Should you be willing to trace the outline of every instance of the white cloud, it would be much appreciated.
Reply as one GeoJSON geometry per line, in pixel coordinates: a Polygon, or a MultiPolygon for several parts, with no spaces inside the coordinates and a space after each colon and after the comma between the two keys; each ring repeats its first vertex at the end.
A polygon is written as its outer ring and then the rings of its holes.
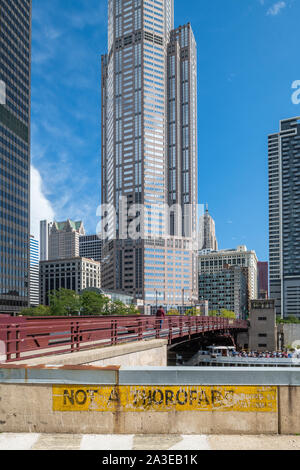
{"type": "Polygon", "coordinates": [[[271,7],[269,9],[267,12],[267,15],[270,15],[275,16],[279,14],[281,10],[285,8],[286,6],[286,2],[284,1],[280,1],[276,3],[271,7]]]}
{"type": "Polygon", "coordinates": [[[45,219],[54,220],[55,214],[54,210],[50,202],[44,194],[42,178],[39,172],[35,167],[31,166],[31,234],[35,236],[35,238],[39,239],[39,229],[40,221],[45,219]]]}

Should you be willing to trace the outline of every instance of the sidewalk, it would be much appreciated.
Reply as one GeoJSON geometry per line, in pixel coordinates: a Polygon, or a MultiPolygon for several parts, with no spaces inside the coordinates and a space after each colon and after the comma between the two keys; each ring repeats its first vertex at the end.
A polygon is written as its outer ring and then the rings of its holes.
{"type": "Polygon", "coordinates": [[[100,450],[107,450],[111,451],[118,450],[144,450],[153,451],[158,450],[179,451],[196,450],[200,451],[209,450],[300,450],[300,436],[246,436],[242,435],[232,436],[184,435],[92,435],[40,434],[24,434],[0,433],[0,450],[100,450]]]}

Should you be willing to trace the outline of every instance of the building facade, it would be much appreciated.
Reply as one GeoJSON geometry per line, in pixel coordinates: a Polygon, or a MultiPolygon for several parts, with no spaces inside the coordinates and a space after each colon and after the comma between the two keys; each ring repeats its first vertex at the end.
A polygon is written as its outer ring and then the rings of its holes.
{"type": "Polygon", "coordinates": [[[39,305],[39,248],[39,241],[37,240],[31,234],[30,239],[30,296],[29,294],[30,302],[30,306],[33,307],[39,305]]]}
{"type": "Polygon", "coordinates": [[[92,259],[101,262],[102,256],[102,250],[103,240],[96,235],[83,235],[79,237],[79,256],[82,257],[92,259]]]}
{"type": "Polygon", "coordinates": [[[29,305],[29,260],[30,218],[30,98],[31,76],[31,0],[0,0],[0,81],[2,90],[0,104],[0,254],[0,313],[17,312],[29,305]]]}
{"type": "Polygon", "coordinates": [[[47,220],[44,220],[40,221],[40,261],[44,261],[48,260],[49,252],[48,246],[49,244],[49,235],[50,225],[48,221],[47,220]]]}
{"type": "Polygon", "coordinates": [[[43,261],[40,262],[40,302],[44,305],[49,305],[49,292],[63,288],[65,289],[72,290],[79,294],[83,290],[87,288],[101,288],[101,267],[100,263],[93,260],[77,257],[79,258],[62,259],[43,261]]]}
{"type": "Polygon", "coordinates": [[[259,262],[257,263],[258,273],[258,297],[264,299],[268,299],[269,295],[269,283],[268,266],[268,262],[259,262]]]}
{"type": "Polygon", "coordinates": [[[220,314],[222,310],[228,310],[234,312],[238,318],[245,318],[248,313],[248,292],[247,269],[239,266],[229,267],[213,273],[204,273],[199,275],[199,299],[202,301],[208,301],[209,307],[209,311],[213,311],[220,314]]]}
{"type": "Polygon", "coordinates": [[[248,334],[249,334],[249,349],[253,351],[273,351],[277,350],[277,334],[276,321],[275,300],[255,300],[250,302],[250,313],[249,318],[250,326],[248,334]]]}
{"type": "Polygon", "coordinates": [[[228,266],[239,266],[247,269],[246,271],[248,280],[249,300],[256,299],[258,295],[257,280],[257,257],[255,251],[247,250],[247,246],[241,245],[235,249],[215,251],[200,252],[198,258],[198,271],[199,275],[206,273],[216,273],[222,270],[228,266]]]}
{"type": "Polygon", "coordinates": [[[159,295],[159,302],[167,303],[171,298],[181,304],[182,289],[186,288],[186,300],[197,296],[197,263],[192,247],[192,233],[195,225],[197,190],[197,137],[196,46],[190,24],[174,30],[174,0],[108,0],[108,53],[102,57],[102,203],[112,207],[116,217],[108,216],[103,224],[103,239],[102,276],[103,286],[108,289],[128,292],[136,298],[153,304],[159,295]],[[165,211],[165,207],[181,206],[171,211],[165,211]]]}
{"type": "Polygon", "coordinates": [[[281,121],[279,133],[269,135],[268,142],[269,168],[269,251],[270,297],[275,300],[277,314],[286,317],[291,315],[300,317],[300,196],[300,170],[299,166],[300,152],[300,117],[281,121]]]}
{"type": "Polygon", "coordinates": [[[54,222],[49,224],[48,247],[48,260],[64,259],[69,258],[80,257],[80,245],[79,240],[81,236],[85,235],[85,231],[82,222],[80,221],[75,222],[69,219],[67,221],[61,222],[54,222]]]}

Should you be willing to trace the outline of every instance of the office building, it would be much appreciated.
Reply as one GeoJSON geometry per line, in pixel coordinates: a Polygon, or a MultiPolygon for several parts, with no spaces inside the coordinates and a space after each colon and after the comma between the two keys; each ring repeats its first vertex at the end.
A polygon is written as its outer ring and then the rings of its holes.
{"type": "Polygon", "coordinates": [[[41,260],[51,260],[71,258],[80,256],[80,246],[79,242],[80,236],[86,235],[82,221],[73,221],[69,219],[67,221],[61,222],[53,222],[41,221],[40,227],[41,253],[41,260]]]}
{"type": "Polygon", "coordinates": [[[32,234],[30,237],[30,291],[29,295],[30,301],[30,306],[33,307],[39,305],[39,243],[32,234]]]}
{"type": "Polygon", "coordinates": [[[255,251],[248,250],[246,246],[242,245],[234,249],[216,251],[200,252],[198,258],[198,271],[199,275],[206,273],[216,273],[222,270],[228,266],[238,266],[247,268],[247,278],[249,293],[249,300],[256,299],[258,295],[257,282],[257,257],[255,251]]]}
{"type": "Polygon", "coordinates": [[[205,212],[200,218],[199,221],[199,251],[207,250],[218,251],[218,245],[216,235],[215,227],[215,223],[213,219],[210,215],[207,206],[205,212]]]}
{"type": "Polygon", "coordinates": [[[234,312],[238,318],[245,318],[248,313],[248,288],[247,269],[239,266],[228,266],[219,271],[199,274],[199,297],[200,301],[208,301],[210,311],[220,314],[222,310],[228,310],[234,312]]]}
{"type": "Polygon", "coordinates": [[[0,216],[0,313],[17,312],[29,305],[29,255],[30,223],[30,98],[31,76],[31,0],[0,0],[0,78],[1,88],[4,93],[1,97],[0,112],[0,205],[1,209],[0,216]]]}
{"type": "Polygon", "coordinates": [[[292,315],[300,317],[300,168],[299,164],[300,158],[300,117],[280,121],[280,129],[278,133],[269,135],[268,142],[269,170],[269,263],[270,285],[270,298],[275,300],[276,314],[285,317],[292,315]]]}
{"type": "Polygon", "coordinates": [[[157,300],[162,304],[182,304],[182,289],[185,289],[185,302],[197,298],[197,261],[193,250],[192,237],[196,222],[197,178],[197,77],[196,44],[190,24],[174,29],[174,0],[108,0],[108,53],[102,57],[102,203],[115,207],[116,217],[114,222],[108,217],[104,224],[104,240],[102,262],[102,272],[103,286],[108,289],[128,292],[136,299],[144,300],[150,305],[157,300]],[[166,215],[162,207],[166,206],[177,206],[166,215]],[[127,230],[136,223],[132,233],[127,230]],[[141,204],[137,209],[133,204],[141,204]]]}
{"type": "Polygon", "coordinates": [[[101,262],[102,256],[102,248],[103,240],[96,235],[83,235],[79,237],[79,256],[82,257],[92,259],[101,262]]]}
{"type": "Polygon", "coordinates": [[[48,250],[49,240],[49,235],[50,225],[48,221],[47,220],[44,220],[40,221],[40,261],[43,261],[48,260],[49,248],[48,250]]]}
{"type": "Polygon", "coordinates": [[[257,263],[258,275],[258,298],[263,299],[268,299],[269,293],[269,282],[268,277],[269,279],[268,272],[268,262],[259,262],[257,263]]]}
{"type": "Polygon", "coordinates": [[[101,266],[99,262],[92,260],[78,257],[78,258],[61,259],[44,261],[40,261],[40,300],[43,305],[49,305],[49,300],[48,296],[49,292],[63,288],[74,291],[79,294],[83,290],[90,287],[97,288],[101,288],[101,266]]]}
{"type": "Polygon", "coordinates": [[[67,221],[61,222],[49,222],[46,220],[40,221],[40,260],[43,261],[54,259],[63,259],[73,257],[80,257],[92,259],[96,261],[101,261],[103,240],[96,235],[86,235],[83,223],[80,221],[75,222],[69,219],[67,221]]]}

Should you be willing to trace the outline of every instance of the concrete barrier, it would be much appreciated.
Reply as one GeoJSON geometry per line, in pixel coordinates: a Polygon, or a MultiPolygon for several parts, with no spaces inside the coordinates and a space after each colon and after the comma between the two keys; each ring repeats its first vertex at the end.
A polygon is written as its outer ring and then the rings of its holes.
{"type": "Polygon", "coordinates": [[[129,366],[167,366],[167,350],[168,340],[158,340],[138,341],[130,343],[126,343],[107,347],[96,347],[78,352],[47,356],[13,362],[14,364],[31,366],[52,364],[61,365],[81,365],[104,366],[110,365],[129,366]]]}
{"type": "Polygon", "coordinates": [[[300,372],[288,369],[261,368],[255,369],[241,368],[237,369],[211,368],[155,367],[122,368],[116,367],[101,368],[88,366],[47,366],[39,367],[7,366],[0,368],[0,432],[69,433],[96,434],[300,434],[300,414],[298,405],[300,398],[300,372]]]}

